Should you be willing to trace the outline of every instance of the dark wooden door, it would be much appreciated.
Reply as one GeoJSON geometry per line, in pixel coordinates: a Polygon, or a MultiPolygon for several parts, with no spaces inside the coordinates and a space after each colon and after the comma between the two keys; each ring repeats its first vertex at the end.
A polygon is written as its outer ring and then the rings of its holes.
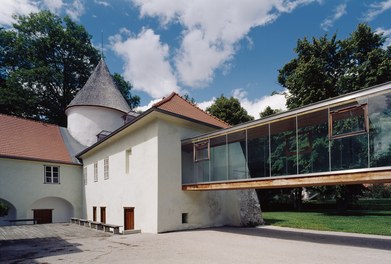
{"type": "Polygon", "coordinates": [[[93,209],[93,221],[96,222],[97,220],[97,207],[94,206],[93,209]]]}
{"type": "Polygon", "coordinates": [[[106,207],[101,207],[100,210],[100,222],[102,223],[106,223],[106,207]]]}
{"type": "Polygon", "coordinates": [[[124,229],[127,230],[133,230],[134,228],[134,208],[124,208],[124,229]]]}
{"type": "Polygon", "coordinates": [[[34,215],[34,219],[38,220],[37,221],[37,224],[41,224],[52,223],[52,210],[54,209],[34,209],[33,211],[34,215]]]}

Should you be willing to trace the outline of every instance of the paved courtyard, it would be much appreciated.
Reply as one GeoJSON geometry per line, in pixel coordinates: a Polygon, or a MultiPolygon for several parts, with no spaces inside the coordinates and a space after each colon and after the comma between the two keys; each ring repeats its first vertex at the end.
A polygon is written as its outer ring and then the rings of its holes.
{"type": "Polygon", "coordinates": [[[322,232],[272,227],[268,226],[256,228],[239,228],[227,227],[168,233],[156,235],[150,234],[114,235],[71,224],[47,224],[4,227],[0,227],[0,263],[225,263],[345,263],[374,263],[378,264],[385,263],[389,264],[391,260],[391,237],[375,236],[340,233],[322,232]]]}

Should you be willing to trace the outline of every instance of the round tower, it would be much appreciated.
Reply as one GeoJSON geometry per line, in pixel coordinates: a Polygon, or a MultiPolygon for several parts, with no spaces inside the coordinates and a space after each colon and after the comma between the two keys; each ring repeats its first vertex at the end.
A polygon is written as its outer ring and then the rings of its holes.
{"type": "Polygon", "coordinates": [[[131,110],[128,105],[125,99],[115,84],[103,59],[102,58],[84,86],[67,107],[66,112],[68,125],[67,126],[69,132],[78,142],[85,146],[89,146],[97,142],[97,135],[103,131],[110,132],[114,131],[124,124],[124,116],[131,110]]]}

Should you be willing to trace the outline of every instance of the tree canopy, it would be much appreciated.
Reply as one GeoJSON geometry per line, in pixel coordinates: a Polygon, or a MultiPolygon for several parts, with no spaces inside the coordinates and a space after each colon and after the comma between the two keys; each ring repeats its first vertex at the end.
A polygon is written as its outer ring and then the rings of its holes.
{"type": "Polygon", "coordinates": [[[140,102],[140,97],[136,95],[132,96],[131,89],[133,88],[132,84],[124,79],[123,76],[117,73],[114,73],[112,76],[118,88],[132,110],[134,108],[138,107],[140,102]]]}
{"type": "Polygon", "coordinates": [[[273,109],[269,106],[268,106],[264,109],[265,110],[259,113],[260,117],[260,118],[264,118],[281,112],[283,111],[280,109],[273,109]]]}
{"type": "MultiPolygon", "coordinates": [[[[3,113],[35,119],[64,126],[66,125],[65,108],[84,85],[100,59],[100,55],[97,49],[91,44],[91,37],[83,26],[75,23],[67,16],[62,18],[46,10],[26,16],[17,16],[12,29],[0,28],[0,112],[3,113]]],[[[131,84],[127,82],[118,74],[114,74],[114,79],[131,108],[139,105],[139,96],[132,96],[130,92],[131,84]]]]}
{"type": "Polygon", "coordinates": [[[367,24],[359,24],[356,30],[343,40],[337,40],[337,35],[335,34],[329,39],[327,34],[319,38],[312,38],[311,42],[307,38],[299,39],[295,50],[297,57],[293,59],[282,67],[279,71],[278,81],[281,85],[289,90],[289,95],[287,99],[287,107],[290,109],[305,105],[361,89],[378,84],[386,82],[391,80],[391,46],[384,47],[385,39],[381,34],[376,34],[367,24]]]}
{"type": "Polygon", "coordinates": [[[216,99],[212,105],[206,109],[207,112],[217,117],[231,125],[235,125],[255,119],[252,116],[248,115],[247,111],[242,107],[238,99],[233,97],[227,98],[222,95],[216,99]]]}

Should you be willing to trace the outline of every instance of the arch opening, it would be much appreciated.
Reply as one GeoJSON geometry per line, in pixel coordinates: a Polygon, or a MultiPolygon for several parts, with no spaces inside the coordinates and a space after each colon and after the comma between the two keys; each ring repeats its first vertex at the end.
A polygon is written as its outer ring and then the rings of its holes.
{"type": "Polygon", "coordinates": [[[70,218],[74,216],[74,208],[72,204],[68,201],[62,198],[56,197],[46,197],[38,200],[31,204],[30,209],[29,215],[33,218],[34,216],[39,218],[50,210],[52,215],[48,216],[49,215],[43,216],[52,219],[45,219],[44,223],[54,223],[69,222],[70,218]]]}

